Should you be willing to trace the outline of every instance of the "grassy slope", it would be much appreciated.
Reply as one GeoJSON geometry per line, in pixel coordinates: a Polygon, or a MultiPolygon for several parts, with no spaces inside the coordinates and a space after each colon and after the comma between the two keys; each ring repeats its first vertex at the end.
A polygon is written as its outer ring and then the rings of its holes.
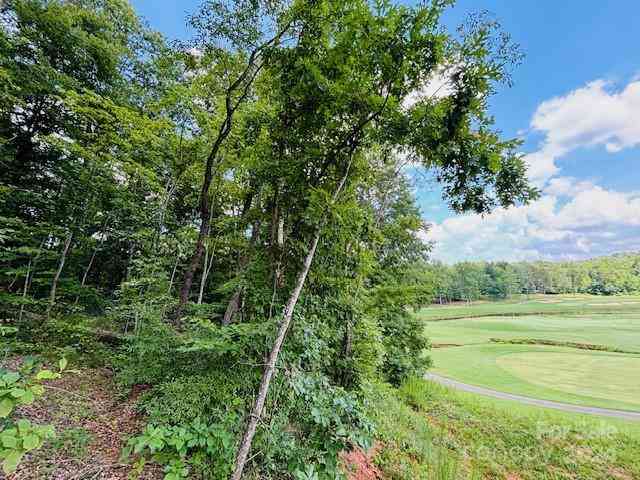
{"type": "Polygon", "coordinates": [[[404,385],[399,392],[383,387],[375,387],[371,395],[383,443],[375,458],[387,479],[458,479],[503,478],[529,480],[590,478],[628,480],[640,477],[640,425],[614,420],[604,420],[582,415],[557,412],[456,392],[424,380],[413,380],[404,385]]]}
{"type": "Polygon", "coordinates": [[[433,320],[425,322],[428,334],[434,343],[466,345],[462,347],[437,348],[431,352],[436,372],[466,382],[508,392],[585,405],[640,410],[640,387],[637,380],[637,373],[640,369],[640,356],[536,345],[507,345],[490,343],[490,338],[511,339],[530,338],[595,344],[635,351],[640,348],[640,297],[612,297],[566,296],[538,297],[527,301],[484,303],[465,306],[436,307],[419,312],[422,318],[444,318],[458,316],[462,310],[471,315],[506,314],[510,312],[520,315],[530,311],[547,312],[543,315],[485,317],[443,321],[433,320]],[[573,309],[574,313],[558,314],[559,309],[573,309]]]}

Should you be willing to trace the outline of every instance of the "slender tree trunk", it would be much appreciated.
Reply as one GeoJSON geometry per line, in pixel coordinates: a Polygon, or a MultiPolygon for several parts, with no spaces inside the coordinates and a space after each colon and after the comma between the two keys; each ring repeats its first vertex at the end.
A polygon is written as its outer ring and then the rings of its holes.
{"type": "Polygon", "coordinates": [[[213,264],[214,258],[213,251],[209,255],[209,247],[205,246],[205,256],[203,266],[203,271],[201,279],[198,300],[197,304],[202,304],[205,286],[213,264]]]}
{"type": "Polygon", "coordinates": [[[200,264],[204,250],[204,242],[208,232],[209,228],[210,209],[209,202],[209,190],[213,176],[213,165],[219,146],[222,142],[216,142],[217,148],[215,146],[208,158],[205,170],[205,177],[200,197],[200,213],[201,223],[197,240],[194,252],[187,266],[185,273],[182,287],[180,291],[179,302],[178,308],[176,314],[176,322],[180,321],[185,306],[188,300],[196,270],[200,264]]]}
{"type": "Polygon", "coordinates": [[[343,359],[345,362],[342,373],[342,386],[346,387],[351,378],[351,375],[346,366],[348,361],[352,354],[352,318],[347,318],[345,322],[345,328],[343,336],[343,359]]]}
{"type": "Polygon", "coordinates": [[[50,292],[49,304],[46,313],[46,317],[48,321],[51,314],[51,311],[55,303],[57,285],[64,267],[65,261],[71,245],[73,237],[72,231],[70,231],[66,239],[60,259],[56,273],[54,276],[50,292]]]}
{"type": "Polygon", "coordinates": [[[19,317],[19,321],[21,321],[24,313],[24,302],[26,298],[36,266],[38,260],[40,256],[45,242],[48,235],[40,242],[37,254],[32,259],[31,256],[28,265],[27,273],[23,287],[22,297],[23,301],[20,308],[19,317]]]}
{"type": "MultiPolygon", "coordinates": [[[[94,250],[91,257],[89,262],[84,272],[81,282],[80,289],[82,290],[85,286],[88,275],[91,269],[98,251],[99,251],[102,246],[104,242],[106,226],[103,226],[101,234],[101,238],[99,243],[94,250]]],[[[80,294],[78,294],[75,299],[74,304],[78,303],[80,294]]]]}
{"type": "MultiPolygon", "coordinates": [[[[240,307],[244,286],[239,286],[234,292],[229,302],[222,321],[222,325],[228,325],[232,322],[235,315],[238,311],[240,307]]],[[[258,239],[260,231],[260,222],[256,221],[253,225],[249,248],[253,248],[258,239]]],[[[249,262],[249,254],[248,252],[239,258],[239,269],[243,270],[249,262]]]]}
{"type": "Polygon", "coordinates": [[[33,260],[30,256],[27,268],[27,270],[24,282],[22,294],[22,303],[20,308],[19,317],[19,322],[21,322],[23,317],[24,309],[24,303],[26,300],[26,296],[27,294],[32,264],[33,260]]]}
{"type": "Polygon", "coordinates": [[[294,310],[303,287],[316,251],[320,236],[320,229],[317,229],[293,290],[285,307],[278,331],[264,370],[256,400],[253,407],[236,457],[234,471],[230,480],[240,480],[242,475],[259,419],[262,413],[272,377],[274,373],[277,360],[293,315],[294,310]]]}
{"type": "Polygon", "coordinates": [[[174,280],[178,265],[180,256],[178,255],[177,254],[176,258],[170,279],[168,290],[168,293],[170,296],[173,285],[174,280]]]}
{"type": "MultiPolygon", "coordinates": [[[[89,262],[84,272],[81,282],[80,288],[81,290],[84,288],[88,275],[89,272],[92,266],[96,256],[99,247],[96,247],[93,252],[89,262]]],[[[80,295],[78,294],[75,299],[74,304],[77,305],[79,298],[80,295]]]]}
{"type": "Polygon", "coordinates": [[[240,306],[240,300],[242,292],[242,287],[238,287],[232,296],[231,300],[229,302],[222,321],[222,325],[229,325],[233,320],[233,318],[237,312],[240,306]]]}
{"type": "MultiPolygon", "coordinates": [[[[256,430],[258,422],[262,414],[264,405],[279,355],[292,319],[294,310],[305,282],[317,249],[324,220],[317,228],[297,279],[283,312],[283,317],[279,325],[276,337],[264,369],[256,400],[248,419],[238,451],[236,456],[234,470],[229,480],[241,480],[242,475],[256,430]]],[[[346,182],[351,164],[351,159],[332,197],[332,205],[336,201],[346,182]]]]}
{"type": "Polygon", "coordinates": [[[263,66],[261,59],[263,50],[279,42],[292,25],[290,21],[271,38],[253,49],[248,58],[246,66],[232,84],[227,88],[225,96],[225,119],[221,125],[206,164],[203,185],[200,196],[200,209],[201,225],[195,250],[186,270],[183,285],[181,289],[178,307],[175,316],[176,322],[180,321],[184,307],[187,303],[193,280],[194,274],[200,262],[203,252],[203,244],[209,227],[208,223],[209,211],[208,192],[213,177],[212,172],[213,165],[219,161],[218,155],[220,148],[230,133],[233,119],[236,111],[249,95],[250,89],[263,66]],[[234,101],[234,96],[240,90],[240,94],[234,101]]]}

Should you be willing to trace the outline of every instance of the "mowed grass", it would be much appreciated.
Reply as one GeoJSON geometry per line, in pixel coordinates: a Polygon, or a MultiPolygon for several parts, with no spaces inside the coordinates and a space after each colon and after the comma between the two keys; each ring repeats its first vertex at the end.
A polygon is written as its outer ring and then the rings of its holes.
{"type": "Polygon", "coordinates": [[[420,312],[421,318],[439,318],[425,322],[427,333],[435,345],[463,345],[435,348],[431,351],[435,372],[464,382],[516,394],[583,405],[632,410],[640,410],[640,355],[597,351],[555,346],[499,344],[490,342],[492,338],[503,340],[532,339],[600,345],[609,348],[635,352],[640,352],[640,297],[632,297],[554,296],[549,298],[537,297],[527,302],[495,302],[468,306],[434,307],[435,313],[420,312]],[[476,317],[454,320],[439,320],[443,318],[457,316],[462,309],[476,317]],[[542,305],[553,307],[542,315],[542,305]],[[556,313],[555,309],[567,309],[565,314],[556,313]],[[507,315],[511,309],[515,316],[507,315]],[[537,314],[525,314],[537,310],[537,314]]]}
{"type": "Polygon", "coordinates": [[[587,295],[521,295],[509,300],[499,301],[480,301],[469,304],[463,303],[444,305],[435,305],[422,309],[417,313],[418,317],[426,321],[487,316],[516,315],[528,315],[537,313],[546,314],[553,314],[608,313],[635,312],[640,313],[640,296],[612,296],[608,297],[587,295]]]}
{"type": "Polygon", "coordinates": [[[431,353],[434,363],[433,372],[467,383],[486,387],[505,392],[581,405],[632,410],[640,410],[640,356],[606,352],[587,351],[570,348],[530,345],[483,344],[459,347],[433,349],[431,353]]]}
{"type": "Polygon", "coordinates": [[[640,351],[640,303],[637,313],[628,312],[612,314],[587,314],[579,315],[571,314],[563,315],[557,314],[508,317],[486,317],[441,321],[431,321],[425,322],[427,334],[434,344],[450,344],[463,345],[486,344],[493,338],[510,340],[528,338],[594,344],[631,351],[640,351]]]}

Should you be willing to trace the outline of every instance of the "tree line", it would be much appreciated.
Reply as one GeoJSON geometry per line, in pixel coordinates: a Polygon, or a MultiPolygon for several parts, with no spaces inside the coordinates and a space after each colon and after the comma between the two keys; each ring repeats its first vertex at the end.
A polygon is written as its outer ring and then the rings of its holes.
{"type": "Polygon", "coordinates": [[[537,191],[528,184],[518,141],[501,138],[486,111],[488,100],[521,59],[518,48],[490,17],[473,15],[455,32],[447,34],[439,19],[451,1],[437,0],[410,7],[380,0],[206,1],[186,19],[194,36],[190,41],[169,41],[146,26],[125,0],[7,0],[0,8],[0,312],[4,332],[12,332],[14,353],[48,352],[110,365],[123,389],[139,383],[153,386],[139,407],[146,412],[150,428],[135,441],[135,451],[165,465],[168,478],[240,478],[243,472],[301,478],[306,465],[315,465],[322,479],[336,473],[338,451],[370,440],[374,428],[364,413],[366,383],[373,381],[399,382],[426,369],[424,330],[409,310],[432,302],[433,287],[427,280],[428,245],[419,240],[424,226],[405,172],[408,160],[432,171],[453,211],[483,213],[536,199],[537,191]],[[450,78],[446,95],[418,95],[435,76],[450,78]]]}
{"type": "Polygon", "coordinates": [[[624,253],[590,259],[561,262],[542,261],[530,262],[462,262],[452,265],[435,262],[431,262],[427,268],[434,287],[436,302],[443,303],[454,301],[473,301],[483,297],[492,298],[508,298],[516,294],[573,294],[577,293],[599,295],[634,294],[640,293],[640,253],[624,253]]]}

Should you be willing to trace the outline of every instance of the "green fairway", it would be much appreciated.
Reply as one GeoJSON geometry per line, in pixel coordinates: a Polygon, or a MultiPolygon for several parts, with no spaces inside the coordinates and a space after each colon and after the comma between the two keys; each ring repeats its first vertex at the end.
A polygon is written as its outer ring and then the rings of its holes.
{"type": "Polygon", "coordinates": [[[436,307],[430,312],[426,309],[419,313],[422,318],[456,317],[462,308],[480,317],[452,320],[433,320],[425,322],[428,335],[436,346],[431,353],[434,363],[434,372],[463,382],[527,396],[584,405],[633,410],[640,410],[640,354],[587,350],[562,346],[505,344],[492,342],[491,339],[506,340],[542,340],[597,345],[603,348],[640,352],[640,298],[634,297],[563,297],[537,298],[527,303],[513,302],[485,303],[470,306],[436,307]],[[551,305],[574,309],[574,313],[523,314],[528,310],[534,310],[542,305],[551,305]],[[518,316],[508,316],[509,309],[518,316]]]}
{"type": "Polygon", "coordinates": [[[614,402],[625,402],[631,405],[640,405],[640,382],[630,382],[640,371],[640,357],[623,356],[618,354],[598,355],[582,352],[546,352],[542,355],[538,352],[524,352],[499,357],[496,362],[499,367],[515,376],[535,385],[602,399],[614,402]]]}
{"type": "Polygon", "coordinates": [[[600,313],[608,314],[615,313],[633,312],[640,313],[640,296],[612,296],[608,297],[585,295],[538,295],[526,296],[522,295],[510,300],[498,301],[480,301],[469,304],[461,303],[446,305],[434,305],[419,311],[418,316],[425,320],[437,320],[491,316],[527,315],[539,313],[544,314],[567,314],[600,313]]]}

